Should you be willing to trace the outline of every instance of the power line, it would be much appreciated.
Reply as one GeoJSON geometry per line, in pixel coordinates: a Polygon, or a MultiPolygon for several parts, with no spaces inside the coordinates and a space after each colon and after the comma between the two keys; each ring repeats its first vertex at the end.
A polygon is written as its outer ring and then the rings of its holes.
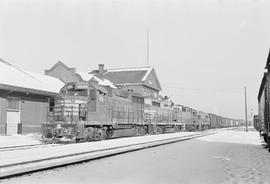
{"type": "Polygon", "coordinates": [[[202,92],[221,92],[221,93],[225,92],[238,93],[240,94],[242,90],[241,88],[226,88],[212,89],[194,88],[190,88],[181,86],[177,86],[165,85],[167,89],[168,88],[169,88],[181,90],[193,91],[202,92]]]}

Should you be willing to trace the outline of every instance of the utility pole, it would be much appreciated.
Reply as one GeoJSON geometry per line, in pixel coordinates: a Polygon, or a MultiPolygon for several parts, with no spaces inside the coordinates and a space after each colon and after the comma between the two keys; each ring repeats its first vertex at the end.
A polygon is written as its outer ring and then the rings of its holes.
{"type": "Polygon", "coordinates": [[[248,128],[247,117],[247,104],[246,91],[246,85],[244,88],[245,102],[245,118],[246,128],[246,132],[248,132],[248,128]]]}
{"type": "Polygon", "coordinates": [[[149,29],[147,29],[147,67],[149,67],[149,29]]]}

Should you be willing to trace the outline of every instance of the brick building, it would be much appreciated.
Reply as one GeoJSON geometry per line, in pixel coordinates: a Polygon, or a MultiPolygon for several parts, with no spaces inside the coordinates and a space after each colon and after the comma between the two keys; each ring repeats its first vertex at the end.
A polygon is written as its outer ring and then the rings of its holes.
{"type": "Polygon", "coordinates": [[[142,95],[145,99],[145,104],[151,105],[154,106],[160,106],[159,95],[160,90],[161,92],[161,86],[156,73],[153,67],[128,68],[120,69],[109,69],[105,70],[103,64],[99,64],[99,68],[98,70],[94,70],[89,74],[93,74],[109,80],[114,83],[114,85],[125,90],[131,90],[142,95]]]}

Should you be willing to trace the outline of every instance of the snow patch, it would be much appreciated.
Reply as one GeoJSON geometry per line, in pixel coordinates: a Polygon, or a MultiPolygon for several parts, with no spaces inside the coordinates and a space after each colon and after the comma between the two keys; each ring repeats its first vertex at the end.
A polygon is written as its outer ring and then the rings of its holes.
{"type": "Polygon", "coordinates": [[[14,135],[8,136],[0,136],[0,148],[6,147],[21,146],[28,145],[41,144],[41,142],[39,140],[41,139],[41,135],[39,134],[29,134],[25,135],[15,134],[14,135]]]}
{"type": "Polygon", "coordinates": [[[259,136],[259,133],[255,131],[251,131],[247,132],[243,131],[227,130],[227,131],[220,132],[217,134],[215,134],[203,137],[198,138],[196,139],[205,141],[214,142],[218,142],[231,143],[244,144],[261,145],[262,143],[262,141],[259,136]]]}
{"type": "Polygon", "coordinates": [[[213,156],[213,158],[218,159],[224,160],[227,161],[231,161],[231,159],[223,156],[213,156]]]}
{"type": "Polygon", "coordinates": [[[92,79],[96,80],[97,81],[99,85],[104,86],[108,86],[112,88],[116,88],[116,86],[110,81],[106,79],[102,79],[95,76],[96,75],[90,74],[85,72],[77,71],[77,75],[78,73],[82,78],[84,81],[88,81],[92,79]]]}

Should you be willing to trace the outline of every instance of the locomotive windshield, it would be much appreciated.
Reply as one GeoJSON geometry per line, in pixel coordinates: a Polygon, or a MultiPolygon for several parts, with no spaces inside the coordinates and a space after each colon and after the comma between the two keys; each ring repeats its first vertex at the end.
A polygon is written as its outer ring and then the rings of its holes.
{"type": "Polygon", "coordinates": [[[65,94],[69,96],[86,96],[88,95],[87,92],[88,85],[86,84],[70,84],[66,86],[66,89],[65,94]]]}
{"type": "Polygon", "coordinates": [[[84,90],[67,90],[67,95],[70,96],[87,96],[87,90],[86,89],[84,90]]]}

